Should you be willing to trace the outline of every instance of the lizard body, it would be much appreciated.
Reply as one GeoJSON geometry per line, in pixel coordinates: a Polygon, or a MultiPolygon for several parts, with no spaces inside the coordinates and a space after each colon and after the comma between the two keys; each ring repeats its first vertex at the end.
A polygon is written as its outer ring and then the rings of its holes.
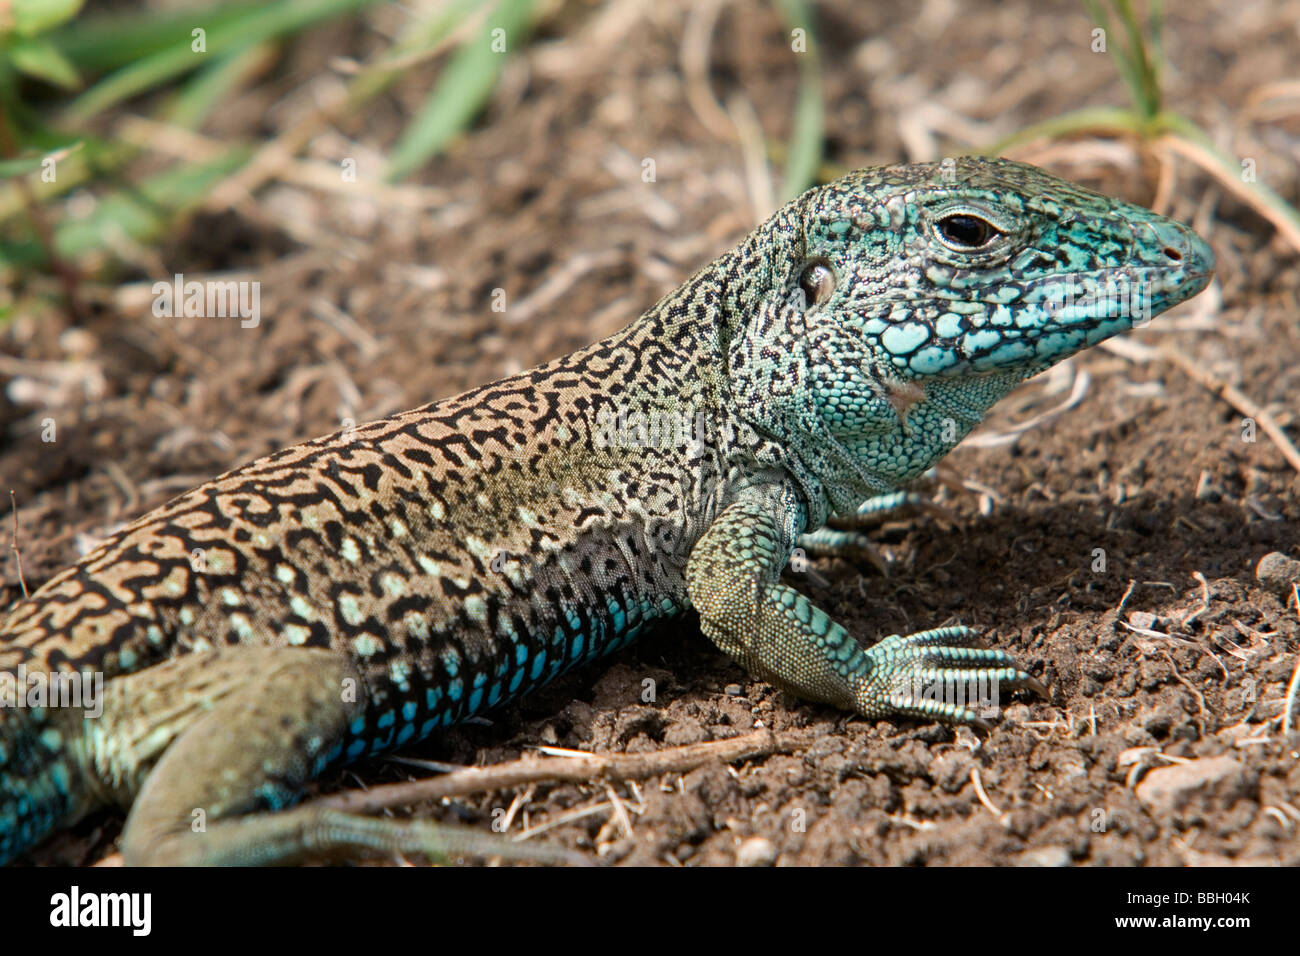
{"type": "Polygon", "coordinates": [[[1019,381],[1201,291],[1214,269],[1210,248],[1186,227],[1015,162],[968,160],[864,170],[801,195],[618,334],[567,357],[440,402],[294,446],[222,475],[140,518],[15,606],[0,631],[0,674],[103,674],[103,715],[65,707],[0,708],[0,862],[105,803],[131,808],[121,843],[128,862],[287,862],[311,855],[456,846],[445,827],[289,809],[307,781],[329,766],[394,749],[504,702],[629,643],[651,624],[696,609],[705,635],[754,673],[800,695],[865,714],[977,720],[964,704],[917,695],[918,682],[940,678],[1042,688],[1002,651],[969,647],[972,631],[957,627],[888,638],[866,649],[779,576],[801,536],[896,489],[943,457],[1019,381]]]}

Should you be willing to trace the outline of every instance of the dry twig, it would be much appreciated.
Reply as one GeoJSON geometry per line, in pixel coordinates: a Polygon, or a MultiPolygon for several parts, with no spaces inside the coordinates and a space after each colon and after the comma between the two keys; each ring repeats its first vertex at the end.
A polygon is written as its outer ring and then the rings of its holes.
{"type": "Polygon", "coordinates": [[[15,557],[17,568],[17,573],[24,600],[30,595],[24,578],[18,541],[18,521],[15,496],[14,492],[11,488],[10,493],[13,522],[13,528],[11,544],[11,549],[15,557]]]}
{"type": "Polygon", "coordinates": [[[775,734],[767,729],[732,739],[683,746],[645,754],[621,754],[555,758],[524,757],[514,761],[483,768],[466,768],[434,778],[380,786],[364,792],[352,791],[321,798],[314,802],[318,807],[359,813],[473,793],[505,789],[542,782],[587,782],[646,778],[668,773],[684,773],[715,760],[727,763],[750,758],[794,751],[808,741],[807,735],[800,733],[775,734]]]}

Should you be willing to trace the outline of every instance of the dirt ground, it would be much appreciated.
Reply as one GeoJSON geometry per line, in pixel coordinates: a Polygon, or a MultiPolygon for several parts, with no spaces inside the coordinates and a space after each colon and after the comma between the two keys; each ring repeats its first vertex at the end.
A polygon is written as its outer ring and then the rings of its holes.
{"type": "MultiPolygon", "coordinates": [[[[792,699],[727,661],[687,620],[492,715],[404,751],[408,757],[480,766],[514,758],[538,743],[615,754],[731,737],[758,727],[810,732],[805,749],[616,787],[634,828],[624,834],[607,806],[554,827],[544,838],[627,864],[928,864],[1067,865],[1300,864],[1300,753],[1280,736],[1283,700],[1300,645],[1300,616],[1288,588],[1257,581],[1255,565],[1269,551],[1300,558],[1300,480],[1262,430],[1248,442],[1241,413],[1169,362],[1097,350],[1021,388],[946,462],[968,489],[938,492],[950,517],[922,514],[878,529],[888,577],[866,564],[818,560],[799,586],[863,640],[951,622],[973,625],[1051,685],[1051,699],[1016,694],[991,734],[868,720],[792,699]],[[656,703],[640,702],[645,678],[657,681],[656,703]],[[1014,424],[1059,411],[1015,435],[1014,424]]],[[[561,355],[616,330],[747,231],[766,202],[727,114],[754,116],[764,135],[783,142],[790,130],[799,73],[783,22],[771,4],[722,4],[711,31],[699,4],[613,0],[557,6],[510,65],[481,122],[406,187],[376,186],[382,156],[427,91],[432,73],[417,68],[376,105],[317,136],[292,168],[234,207],[195,215],[155,255],[138,250],[120,283],[90,288],[94,319],[74,330],[59,313],[18,316],[0,334],[8,381],[0,408],[0,475],[17,496],[25,580],[37,586],[107,531],[204,479],[293,442],[422,403],[561,355]],[[154,318],[148,285],[178,271],[191,278],[235,269],[261,282],[263,321],[154,318]],[[341,157],[357,158],[358,182],[319,189],[308,182],[336,180],[341,157]],[[706,37],[705,86],[689,67],[706,37]],[[656,182],[641,182],[643,158],[655,159],[656,182]],[[57,442],[40,441],[46,418],[57,423],[57,442]],[[493,289],[505,289],[507,311],[491,310],[493,289]]],[[[1113,62],[1089,49],[1090,24],[1073,2],[844,3],[817,4],[827,110],[827,159],[844,167],[945,156],[1077,107],[1127,102],[1113,62]]],[[[1196,226],[1218,255],[1219,277],[1209,292],[1126,338],[1152,347],[1173,346],[1221,381],[1231,382],[1300,440],[1300,276],[1295,249],[1212,179],[1175,159],[1168,213],[1196,226]]],[[[1300,3],[1221,0],[1166,5],[1167,103],[1194,118],[1293,203],[1300,188],[1300,109],[1260,101],[1261,90],[1300,64],[1300,3]]],[[[203,130],[213,140],[270,138],[338,84],[332,59],[377,55],[402,15],[395,4],[290,45],[269,73],[203,130]]],[[[1123,143],[1086,141],[1016,153],[1114,195],[1151,203],[1159,170],[1123,143]]],[[[89,863],[113,853],[121,817],[101,813],[31,855],[35,863],[89,863]]],[[[523,814],[533,826],[611,800],[604,784],[536,786],[523,814]]],[[[320,780],[320,792],[422,776],[428,772],[378,759],[320,780]]],[[[485,825],[510,791],[413,811],[485,825]]],[[[8,560],[0,603],[18,598],[17,567],[8,560]]]]}

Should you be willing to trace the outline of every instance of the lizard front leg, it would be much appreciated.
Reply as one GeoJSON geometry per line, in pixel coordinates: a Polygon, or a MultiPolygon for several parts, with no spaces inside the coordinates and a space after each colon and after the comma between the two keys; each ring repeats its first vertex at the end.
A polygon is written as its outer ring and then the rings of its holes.
{"type": "Polygon", "coordinates": [[[740,500],[723,511],[696,544],[687,565],[686,577],[690,600],[700,615],[703,633],[750,672],[804,698],[824,702],[871,717],[904,716],[987,725],[969,704],[995,701],[998,688],[1028,687],[1045,694],[1047,689],[1000,650],[968,647],[977,632],[965,627],[939,628],[905,636],[893,635],[864,650],[848,632],[802,594],[778,580],[793,541],[768,499],[740,500]]]}

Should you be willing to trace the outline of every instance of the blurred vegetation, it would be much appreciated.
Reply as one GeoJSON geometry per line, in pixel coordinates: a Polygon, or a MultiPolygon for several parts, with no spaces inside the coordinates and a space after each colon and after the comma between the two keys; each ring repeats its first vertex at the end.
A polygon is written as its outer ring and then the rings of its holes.
{"type": "MultiPolygon", "coordinates": [[[[391,183],[410,177],[470,125],[488,101],[510,56],[524,46],[540,14],[541,0],[453,0],[414,8],[409,23],[387,52],[346,75],[346,96],[326,114],[308,116],[274,143],[224,143],[219,154],[172,159],[163,170],[132,182],[130,164],[147,149],[103,131],[120,118],[111,111],[127,102],[162,129],[196,132],[243,86],[256,79],[275,57],[276,45],[327,22],[359,15],[378,0],[284,0],[220,3],[173,11],[132,8],[92,15],[82,10],[82,0],[12,0],[12,18],[0,17],[0,276],[22,269],[69,275],[100,271],[123,247],[154,242],[181,216],[201,206],[221,183],[249,175],[256,186],[258,152],[279,146],[295,152],[332,120],[354,114],[412,67],[441,56],[429,93],[389,151],[384,177],[391,183]],[[59,202],[88,187],[95,198],[72,217],[59,202]]],[[[792,32],[801,36],[799,91],[790,142],[772,149],[786,158],[782,198],[795,196],[813,182],[823,154],[823,97],[812,10],[808,0],[772,0],[792,32]]]]}
{"type": "MultiPolygon", "coordinates": [[[[155,242],[178,217],[202,205],[216,185],[248,168],[266,143],[226,143],[218,154],[176,160],[139,182],[130,181],[128,166],[144,149],[103,133],[106,112],[139,97],[147,118],[173,131],[199,131],[221,105],[264,70],[278,43],[332,20],[355,16],[377,0],[289,0],[219,3],[173,12],[125,8],[115,13],[80,16],[83,0],[12,0],[12,17],[0,19],[0,275],[11,276],[17,268],[62,274],[99,269],[121,245],[155,242]],[[69,216],[57,203],[79,189],[93,186],[95,199],[83,215],[69,216]]],[[[332,119],[358,110],[415,64],[449,52],[425,101],[391,151],[386,177],[394,181],[411,175],[471,123],[491,94],[507,58],[524,43],[539,3],[535,0],[452,0],[417,12],[387,54],[354,68],[344,101],[328,115],[311,115],[285,137],[298,147],[332,119]]]]}

